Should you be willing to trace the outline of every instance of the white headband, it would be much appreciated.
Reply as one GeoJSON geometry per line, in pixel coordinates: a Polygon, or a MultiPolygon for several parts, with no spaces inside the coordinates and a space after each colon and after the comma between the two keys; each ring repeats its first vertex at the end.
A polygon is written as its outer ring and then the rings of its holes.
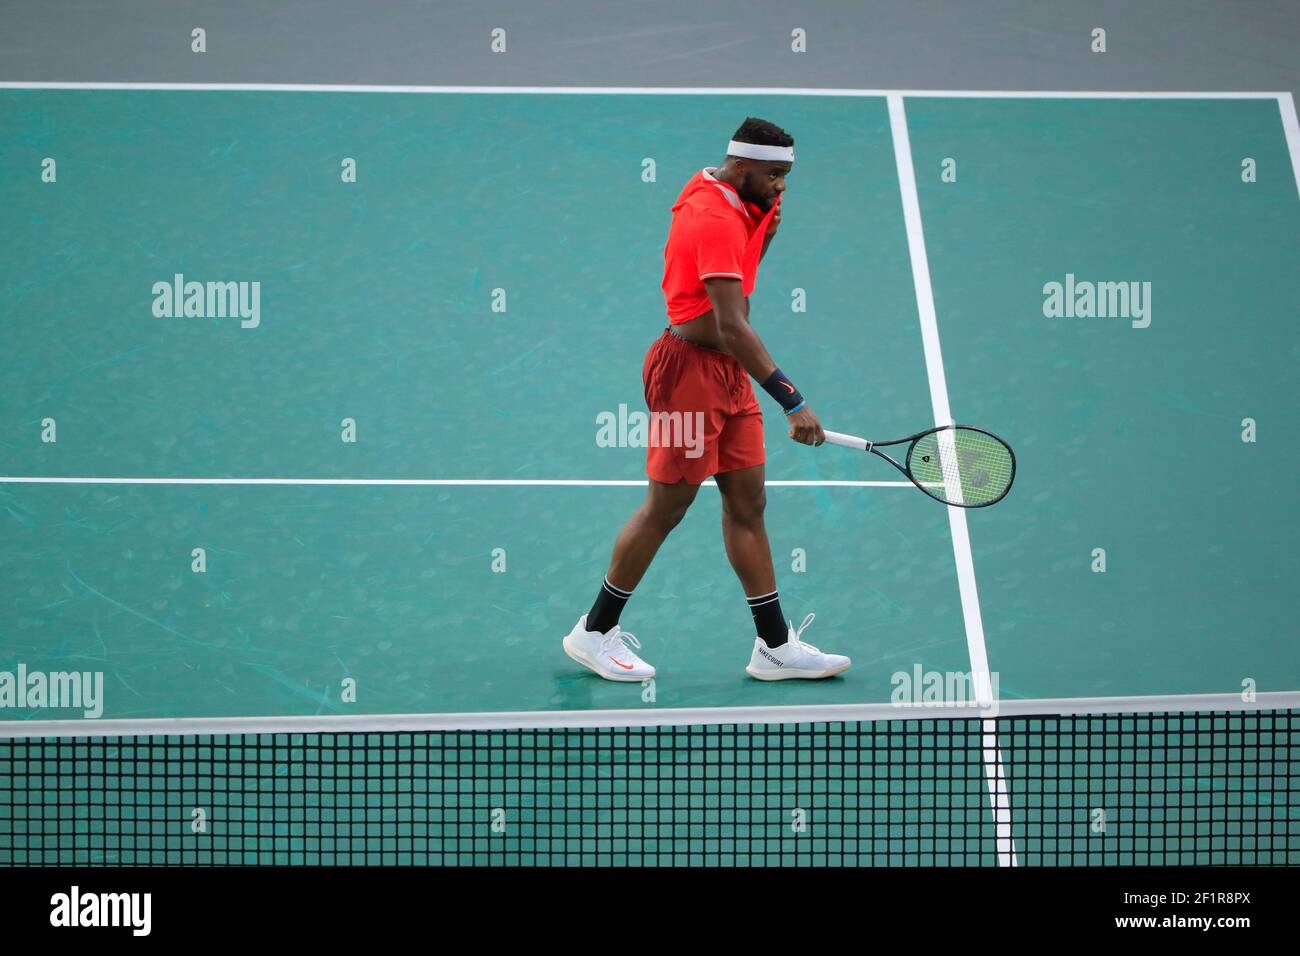
{"type": "Polygon", "coordinates": [[[755,144],[730,140],[725,154],[739,157],[770,161],[793,162],[794,157],[793,147],[755,144]]]}

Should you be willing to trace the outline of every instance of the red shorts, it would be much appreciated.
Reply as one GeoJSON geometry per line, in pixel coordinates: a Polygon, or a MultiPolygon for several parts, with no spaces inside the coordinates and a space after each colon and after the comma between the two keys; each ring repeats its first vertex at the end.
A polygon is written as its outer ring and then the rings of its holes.
{"type": "Polygon", "coordinates": [[[650,414],[650,433],[647,452],[647,475],[652,479],[670,485],[682,480],[697,485],[712,475],[765,464],[765,451],[762,412],[746,371],[734,356],[686,341],[667,330],[650,347],[643,366],[644,395],[650,414]]]}

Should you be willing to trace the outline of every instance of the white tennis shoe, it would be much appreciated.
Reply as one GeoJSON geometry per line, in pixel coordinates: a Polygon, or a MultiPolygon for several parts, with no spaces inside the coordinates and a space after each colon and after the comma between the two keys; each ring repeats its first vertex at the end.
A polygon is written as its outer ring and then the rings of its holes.
{"type": "Polygon", "coordinates": [[[570,658],[608,680],[630,682],[638,682],[655,676],[655,668],[641,659],[632,649],[641,647],[636,637],[616,625],[606,634],[587,630],[587,615],[583,614],[575,627],[563,640],[564,650],[570,658]]]}
{"type": "Polygon", "coordinates": [[[786,643],[776,648],[769,648],[761,638],[757,638],[750,662],[746,669],[747,673],[756,679],[769,681],[789,679],[818,679],[834,676],[848,669],[852,661],[847,656],[823,653],[817,648],[801,641],[801,634],[815,618],[815,613],[809,613],[796,631],[791,624],[786,643]]]}

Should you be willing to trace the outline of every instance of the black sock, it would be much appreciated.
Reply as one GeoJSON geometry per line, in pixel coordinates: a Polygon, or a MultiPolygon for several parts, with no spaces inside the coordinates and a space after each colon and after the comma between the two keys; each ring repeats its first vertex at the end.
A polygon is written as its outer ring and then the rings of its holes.
{"type": "Polygon", "coordinates": [[[611,584],[606,576],[595,601],[587,616],[587,630],[606,633],[618,623],[620,615],[632,592],[623,590],[611,584]]]}
{"type": "Polygon", "coordinates": [[[770,648],[779,647],[788,641],[788,630],[782,615],[777,590],[768,594],[746,598],[757,629],[757,635],[770,648]]]}

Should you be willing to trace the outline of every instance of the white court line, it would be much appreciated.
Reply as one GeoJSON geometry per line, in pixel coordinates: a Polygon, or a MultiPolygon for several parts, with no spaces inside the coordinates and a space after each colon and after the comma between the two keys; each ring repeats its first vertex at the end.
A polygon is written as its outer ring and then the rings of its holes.
{"type": "MultiPolygon", "coordinates": [[[[190,485],[385,486],[577,486],[606,487],[648,487],[648,480],[552,479],[377,479],[310,478],[170,477],[74,477],[0,476],[0,484],[190,485]]],[[[770,487],[858,487],[913,488],[911,481],[803,480],[768,480],[764,483],[770,487]]],[[[716,480],[705,479],[704,485],[716,486],[716,480]]]]}
{"type": "Polygon", "coordinates": [[[661,708],[646,706],[630,709],[447,713],[149,718],[120,718],[0,721],[0,739],[50,736],[83,737],[203,734],[334,733],[570,728],[607,729],[660,726],[722,726],[965,719],[981,719],[983,726],[1021,717],[1200,712],[1252,712],[1300,708],[1300,691],[1260,692],[1254,702],[1243,702],[1240,693],[1010,700],[998,701],[998,717],[990,718],[976,705],[907,706],[892,703],[737,707],[661,708]]]}
{"type": "MultiPolygon", "coordinates": [[[[953,424],[950,410],[928,262],[903,97],[897,95],[888,97],[888,108],[930,392],[936,427],[953,424]]],[[[983,707],[995,708],[988,660],[965,509],[947,507],[973,682],[977,699],[983,707]]],[[[999,863],[1005,866],[1017,866],[1003,760],[997,742],[995,722],[985,723],[984,764],[996,828],[999,863]]]]}
{"type": "Polygon", "coordinates": [[[1300,193],[1300,121],[1298,121],[1296,108],[1292,93],[1279,94],[1279,105],[1286,141],[1296,183],[1298,195],[1300,193]]]}
{"type": "Polygon", "coordinates": [[[1276,99],[1289,94],[1257,91],[1006,91],[862,89],[852,88],[648,87],[478,86],[230,83],[140,82],[72,82],[0,81],[0,89],[109,90],[386,93],[434,94],[689,95],[786,95],[790,96],[952,98],[1135,99],[1276,99]]]}

